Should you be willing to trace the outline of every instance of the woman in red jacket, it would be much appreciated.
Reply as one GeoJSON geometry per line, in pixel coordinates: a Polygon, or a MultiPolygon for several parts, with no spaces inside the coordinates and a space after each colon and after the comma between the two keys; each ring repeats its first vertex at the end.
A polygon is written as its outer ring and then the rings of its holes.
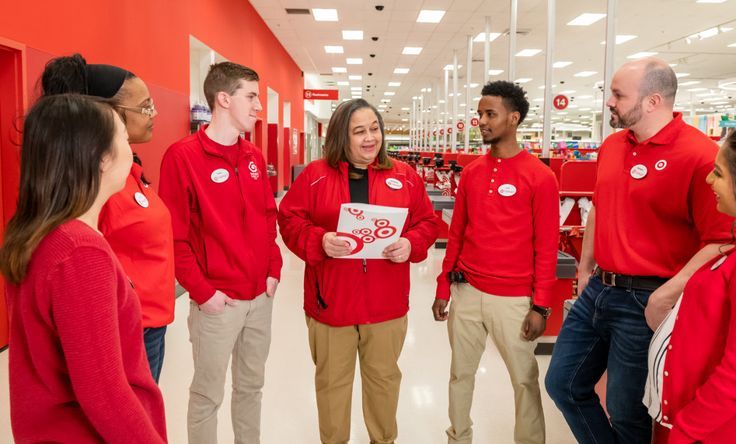
{"type": "Polygon", "coordinates": [[[304,285],[304,309],[306,313],[311,353],[316,367],[315,380],[321,439],[322,443],[346,443],[350,436],[350,411],[356,354],[360,357],[364,416],[371,442],[391,443],[397,436],[396,414],[401,376],[397,363],[406,334],[409,303],[410,262],[422,262],[427,256],[427,251],[437,237],[437,222],[423,183],[415,171],[406,164],[389,158],[387,154],[383,121],[377,110],[366,101],[358,99],[345,102],[338,106],[330,121],[325,142],[326,159],[313,162],[300,174],[280,204],[279,227],[287,247],[306,262],[304,285]],[[350,244],[336,234],[341,204],[350,202],[407,208],[408,216],[399,240],[385,248],[382,259],[339,259],[351,253],[350,244]]]}
{"type": "MultiPolygon", "coordinates": [[[[99,228],[122,264],[132,283],[141,303],[143,338],[152,375],[158,384],[164,357],[164,337],[167,327],[174,319],[175,286],[172,225],[169,211],[143,174],[141,162],[134,153],[134,162],[123,190],[110,198],[100,213],[99,228]]],[[[130,144],[148,143],[152,137],[153,121],[157,113],[148,89],[143,81],[127,70],[111,65],[88,64],[80,54],[53,59],[46,65],[41,81],[44,96],[63,93],[79,93],[109,99],[125,123],[130,144]]]]}
{"type": "MultiPolygon", "coordinates": [[[[736,256],[732,244],[722,246],[721,254],[709,261],[690,278],[679,302],[654,334],[649,354],[650,372],[647,390],[644,401],[655,421],[654,440],[657,444],[675,443],[731,444],[736,438],[736,256]]],[[[706,179],[716,195],[718,211],[736,218],[736,137],[731,135],[718,153],[714,169],[706,179]]]]}
{"type": "Polygon", "coordinates": [[[97,230],[97,221],[101,209],[109,197],[124,187],[132,162],[132,154],[123,122],[109,105],[82,96],[65,94],[41,99],[29,112],[24,123],[21,156],[20,189],[16,213],[8,224],[0,254],[0,271],[7,280],[10,315],[9,376],[11,425],[16,442],[121,443],[161,443],[166,441],[163,398],[150,373],[142,341],[139,303],[130,282],[109,245],[97,230]]]}

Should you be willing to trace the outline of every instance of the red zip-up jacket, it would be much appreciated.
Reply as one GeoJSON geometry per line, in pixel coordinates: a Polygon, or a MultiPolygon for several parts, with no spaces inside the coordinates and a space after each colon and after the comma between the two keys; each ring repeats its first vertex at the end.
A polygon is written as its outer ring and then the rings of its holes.
{"type": "Polygon", "coordinates": [[[377,323],[402,317],[409,311],[410,262],[422,262],[427,256],[427,250],[437,238],[438,230],[437,220],[423,184],[416,171],[404,163],[393,160],[393,168],[386,170],[368,169],[369,204],[408,208],[408,216],[401,236],[411,242],[411,253],[408,262],[396,263],[383,259],[367,259],[365,269],[361,259],[337,259],[328,257],[321,246],[324,233],[336,231],[341,204],[350,202],[348,164],[342,161],[338,168],[333,168],[324,160],[311,162],[298,177],[282,200],[279,210],[279,229],[287,247],[306,262],[304,285],[304,309],[307,315],[322,323],[335,326],[377,323]],[[400,188],[392,181],[393,189],[387,182],[390,178],[401,182],[400,188]]]}
{"type": "Polygon", "coordinates": [[[256,147],[242,138],[234,146],[223,146],[211,140],[205,133],[204,129],[175,143],[168,149],[162,161],[159,194],[171,212],[174,237],[175,269],[177,280],[189,292],[191,299],[200,304],[205,303],[218,289],[234,299],[250,300],[265,292],[267,276],[279,279],[282,262],[280,251],[275,241],[277,209],[266,173],[265,161],[256,147]]]}

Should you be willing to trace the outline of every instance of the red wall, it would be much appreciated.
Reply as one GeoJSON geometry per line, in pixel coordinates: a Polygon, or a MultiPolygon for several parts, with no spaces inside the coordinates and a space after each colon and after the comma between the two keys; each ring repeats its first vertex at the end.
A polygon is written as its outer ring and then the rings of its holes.
{"type": "MultiPolygon", "coordinates": [[[[38,95],[37,81],[46,62],[52,57],[79,52],[91,63],[107,63],[121,66],[135,73],[147,83],[159,113],[155,123],[153,141],[134,147],[143,161],[146,175],[157,187],[161,157],[169,145],[189,133],[189,35],[192,35],[229,60],[251,67],[259,73],[261,97],[267,97],[267,86],[279,93],[279,121],[283,122],[283,102],[291,102],[292,125],[303,132],[303,80],[301,71],[248,2],[241,0],[181,0],[177,1],[139,0],[114,1],[106,0],[34,1],[0,0],[0,46],[6,39],[25,46],[24,55],[26,70],[24,82],[30,104],[38,95]]],[[[269,159],[265,145],[268,139],[266,125],[260,125],[255,139],[263,142],[262,151],[268,162],[278,165],[277,171],[290,170],[290,156],[277,163],[278,159],[269,159]]],[[[8,177],[17,178],[17,163],[3,161],[0,175],[6,183],[8,177]]],[[[276,186],[281,190],[286,182],[280,173],[276,186]]],[[[267,116],[267,100],[263,100],[262,116],[267,116]]]]}

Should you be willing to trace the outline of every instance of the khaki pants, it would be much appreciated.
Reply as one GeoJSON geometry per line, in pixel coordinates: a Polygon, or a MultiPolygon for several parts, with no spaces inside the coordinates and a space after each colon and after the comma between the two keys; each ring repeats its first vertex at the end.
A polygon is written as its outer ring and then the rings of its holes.
{"type": "Polygon", "coordinates": [[[394,443],[398,433],[396,415],[402,374],[397,363],[407,331],[407,317],[400,318],[375,324],[333,327],[307,317],[310,349],[316,367],[315,382],[321,442],[327,444],[346,444],[350,437],[350,426],[352,391],[355,369],[356,353],[359,357],[362,382],[363,415],[371,443],[394,443]]]}
{"type": "MultiPolygon", "coordinates": [[[[447,431],[449,443],[472,443],[472,422],[470,415],[476,372],[485,347],[487,334],[491,337],[507,367],[515,394],[515,428],[514,439],[517,444],[543,444],[545,440],[545,428],[538,377],[539,373],[534,351],[537,341],[529,342],[521,337],[521,327],[530,307],[530,297],[508,297],[496,296],[481,292],[468,284],[453,284],[448,326],[450,344],[452,349],[451,376],[449,386],[449,414],[451,426],[447,431]]],[[[487,398],[486,402],[499,402],[487,398]]]]}
{"type": "Polygon", "coordinates": [[[232,402],[231,409],[235,443],[260,443],[260,425],[261,403],[265,364],[268,355],[271,337],[271,317],[273,300],[264,294],[250,301],[238,301],[236,306],[226,306],[222,314],[212,315],[202,312],[196,303],[191,303],[188,321],[194,361],[194,374],[190,389],[187,423],[189,444],[217,444],[217,412],[223,400],[226,375],[229,361],[232,354],[232,402]]]}

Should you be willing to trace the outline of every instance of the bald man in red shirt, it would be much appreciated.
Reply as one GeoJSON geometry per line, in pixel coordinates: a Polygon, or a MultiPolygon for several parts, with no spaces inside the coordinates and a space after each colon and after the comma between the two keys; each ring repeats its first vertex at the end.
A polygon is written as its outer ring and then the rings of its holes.
{"type": "Polygon", "coordinates": [[[447,432],[450,443],[470,443],[472,439],[472,422],[470,417],[475,375],[489,334],[496,345],[509,371],[515,395],[516,420],[514,438],[516,444],[543,444],[545,439],[545,426],[540,394],[538,365],[534,353],[537,338],[544,332],[553,297],[552,288],[556,279],[556,267],[559,232],[559,191],[554,173],[538,159],[519,147],[516,137],[517,128],[528,112],[529,104],[521,87],[510,82],[498,81],[485,84],[478,107],[483,142],[491,146],[490,152],[471,163],[463,171],[457,194],[442,271],[438,277],[437,291],[433,309],[435,320],[443,321],[449,318],[448,329],[452,351],[451,374],[449,388],[449,413],[451,425],[447,432]],[[453,301],[447,314],[446,308],[451,295],[453,301]]]}
{"type": "Polygon", "coordinates": [[[546,388],[565,418],[580,443],[649,443],[651,439],[651,419],[642,401],[647,374],[647,355],[652,333],[672,308],[690,276],[706,262],[718,254],[718,247],[730,239],[731,219],[718,212],[706,178],[713,168],[718,147],[700,131],[684,122],[680,113],[673,113],[677,83],[676,75],[667,63],[659,59],[650,58],[624,64],[613,77],[608,105],[611,110],[611,126],[625,129],[609,136],[599,150],[597,180],[593,199],[594,207],[589,214],[578,273],[578,297],[559,334],[546,378],[546,388]],[[608,373],[606,400],[607,416],[593,388],[607,369],[608,373]]]}

